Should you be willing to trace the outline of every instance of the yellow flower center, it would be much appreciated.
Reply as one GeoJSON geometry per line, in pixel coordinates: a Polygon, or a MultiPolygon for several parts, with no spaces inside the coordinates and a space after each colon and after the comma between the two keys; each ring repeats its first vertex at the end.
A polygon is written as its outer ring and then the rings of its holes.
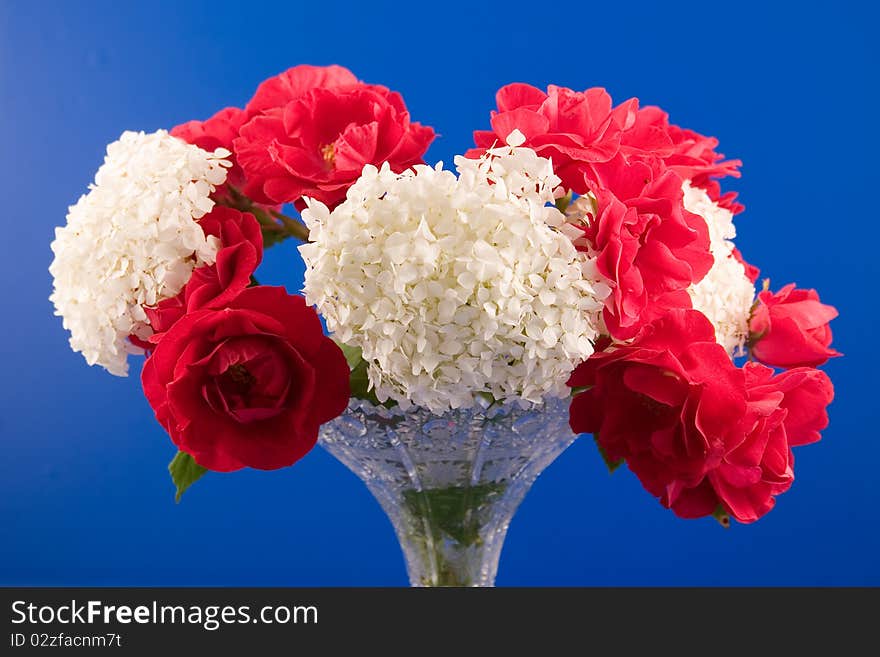
{"type": "Polygon", "coordinates": [[[335,148],[334,144],[330,143],[322,146],[320,150],[326,166],[331,169],[334,168],[335,162],[335,148]]]}

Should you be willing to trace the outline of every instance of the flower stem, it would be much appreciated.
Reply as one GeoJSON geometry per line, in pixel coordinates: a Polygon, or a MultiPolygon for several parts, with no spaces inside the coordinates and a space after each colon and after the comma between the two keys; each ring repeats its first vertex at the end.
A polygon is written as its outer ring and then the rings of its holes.
{"type": "Polygon", "coordinates": [[[413,557],[418,563],[410,563],[410,570],[418,572],[419,581],[422,585],[435,587],[454,586],[472,586],[478,576],[485,549],[485,510],[504,493],[505,483],[494,482],[474,485],[416,490],[412,489],[403,492],[403,509],[409,520],[410,531],[406,539],[411,547],[408,558],[413,557]]]}
{"type": "Polygon", "coordinates": [[[275,218],[281,221],[282,225],[288,236],[294,237],[305,243],[309,241],[309,230],[303,223],[284,214],[273,209],[268,212],[275,218]]]}
{"type": "Polygon", "coordinates": [[[229,192],[229,197],[221,199],[220,203],[241,211],[253,214],[260,224],[264,234],[264,240],[265,246],[270,246],[289,237],[295,238],[305,243],[309,241],[309,230],[302,222],[276,210],[268,209],[255,203],[237,188],[227,183],[227,188],[229,192]]]}

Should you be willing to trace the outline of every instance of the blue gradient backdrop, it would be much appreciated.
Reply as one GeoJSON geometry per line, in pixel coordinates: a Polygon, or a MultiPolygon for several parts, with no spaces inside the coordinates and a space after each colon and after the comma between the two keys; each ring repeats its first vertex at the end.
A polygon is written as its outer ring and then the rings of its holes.
{"type": "MultiPolygon", "coordinates": [[[[175,506],[165,466],[175,452],[141,394],[137,363],[129,379],[116,379],[69,351],[65,334],[48,301],[52,231],[89,183],[108,143],[126,129],[153,131],[247,101],[259,81],[297,63],[344,64],[365,79],[402,91],[415,119],[434,125],[440,135],[427,158],[447,160],[470,146],[470,131],[487,125],[495,89],[509,81],[607,87],[617,101],[634,95],[668,110],[675,122],[720,137],[724,153],[744,160],[743,179],[734,183],[748,209],[738,220],[739,247],[778,286],[790,280],[819,291],[842,312],[834,327],[837,347],[847,355],[827,366],[838,391],[823,442],[797,451],[797,482],[762,522],[725,531],[711,521],[680,521],[659,506],[626,470],[609,477],[589,438],[579,441],[538,481],[511,526],[497,581],[502,585],[779,585],[880,584],[880,530],[878,526],[877,275],[876,237],[877,65],[876,16],[855,4],[707,3],[491,3],[395,3],[85,2],[0,1],[0,264],[2,332],[0,339],[0,585],[404,585],[406,574],[390,525],[361,482],[319,448],[290,470],[206,476],[175,506]]],[[[292,244],[270,251],[259,279],[299,288],[303,271],[292,244]]]]}

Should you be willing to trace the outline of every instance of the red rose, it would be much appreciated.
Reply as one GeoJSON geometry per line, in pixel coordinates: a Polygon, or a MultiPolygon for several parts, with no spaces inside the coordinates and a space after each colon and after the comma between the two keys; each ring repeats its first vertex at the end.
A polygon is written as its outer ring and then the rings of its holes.
{"type": "Polygon", "coordinates": [[[740,160],[724,160],[724,156],[716,151],[718,140],[669,123],[668,114],[658,107],[648,106],[638,110],[632,122],[621,135],[621,152],[629,159],[640,159],[652,162],[658,161],[675,171],[684,179],[690,180],[693,185],[705,189],[714,201],[736,213],[742,211],[743,206],[734,201],[736,194],[732,192],[722,195],[716,178],[728,176],[739,177],[738,167],[742,165],[740,160]]]}
{"type": "Polygon", "coordinates": [[[829,346],[832,340],[832,333],[828,323],[839,314],[833,306],[822,304],[816,291],[799,289],[793,284],[789,284],[776,293],[765,291],[761,292],[750,323],[751,340],[750,345],[752,356],[767,365],[786,368],[801,366],[817,366],[826,362],[829,358],[842,355],[829,346]]]}
{"type": "Polygon", "coordinates": [[[340,84],[348,78],[339,69],[332,73],[296,68],[262,85],[248,107],[248,112],[258,112],[241,128],[239,137],[234,143],[236,155],[247,177],[246,194],[258,202],[295,203],[302,207],[302,197],[308,196],[323,202],[332,208],[343,200],[347,190],[361,174],[364,164],[379,166],[387,161],[396,173],[423,162],[422,157],[435,136],[433,129],[410,121],[409,113],[400,95],[383,87],[355,82],[340,84]],[[310,87],[319,82],[332,86],[310,87]]]}
{"type": "Polygon", "coordinates": [[[167,330],[186,313],[204,308],[221,309],[250,284],[252,275],[261,261],[263,248],[260,225],[250,213],[245,213],[223,206],[215,206],[213,211],[198,221],[206,235],[217,236],[221,244],[214,264],[200,267],[194,270],[190,279],[177,296],[162,301],[154,308],[144,308],[154,334],[149,341],[155,345],[167,330]]]}
{"type": "MultiPolygon", "coordinates": [[[[775,506],[775,497],[789,489],[794,479],[792,447],[818,441],[820,430],[828,425],[826,408],[833,398],[833,386],[824,372],[810,368],[798,368],[773,376],[773,370],[756,363],[747,363],[744,369],[747,393],[747,406],[743,431],[736,441],[728,439],[722,462],[709,473],[706,481],[725,510],[741,522],[754,522],[775,506]]],[[[704,482],[701,497],[707,492],[704,482]]],[[[682,499],[688,498],[690,494],[683,494],[682,499]]]]}
{"type": "Polygon", "coordinates": [[[336,65],[326,66],[298,65],[261,83],[245,109],[247,119],[265,111],[282,107],[316,88],[330,89],[345,86],[357,85],[359,82],[353,73],[344,67],[336,65]]]}
{"type": "Polygon", "coordinates": [[[232,153],[230,160],[233,166],[227,170],[227,182],[215,192],[215,196],[221,197],[228,195],[226,188],[227,183],[239,188],[244,185],[244,174],[235,157],[233,145],[234,139],[238,136],[239,130],[245,119],[245,112],[239,108],[229,107],[218,112],[213,116],[205,121],[193,120],[175,127],[170,131],[171,135],[207,151],[212,152],[218,148],[224,148],[232,153]]]}
{"type": "Polygon", "coordinates": [[[829,424],[826,409],[833,397],[833,388],[826,374],[811,368],[799,368],[773,376],[773,370],[752,362],[739,370],[716,342],[711,324],[696,310],[676,310],[645,328],[633,342],[596,354],[576,370],[568,385],[587,388],[572,399],[570,423],[575,432],[591,432],[610,460],[624,460],[649,492],[680,517],[693,518],[709,515],[720,508],[742,522],[752,522],[773,508],[775,497],[788,489],[794,478],[791,448],[819,440],[819,432],[829,424]]]}
{"type": "Polygon", "coordinates": [[[339,347],[324,335],[317,315],[300,296],[288,295],[283,288],[255,287],[245,290],[221,310],[198,310],[187,314],[167,332],[145,364],[142,374],[143,390],[158,419],[179,449],[192,455],[197,463],[211,470],[232,471],[244,467],[275,469],[293,464],[315,445],[320,425],[342,413],[349,400],[349,368],[339,347]]]}
{"type": "Polygon", "coordinates": [[[587,387],[573,398],[570,411],[570,424],[574,432],[592,432],[610,460],[624,460],[649,492],[669,506],[676,502],[668,497],[679,488],[690,489],[698,486],[723,457],[728,434],[736,432],[746,408],[745,385],[742,371],[736,368],[723,348],[716,341],[713,327],[703,315],[694,310],[672,310],[643,330],[634,341],[594,355],[576,369],[569,382],[570,387],[587,387]]]}
{"type": "Polygon", "coordinates": [[[549,86],[546,93],[527,84],[515,83],[501,88],[496,94],[497,110],[491,113],[491,131],[475,131],[474,138],[477,148],[468,152],[467,157],[478,157],[487,149],[496,144],[503,144],[513,130],[518,129],[526,138],[525,146],[535,150],[541,157],[552,158],[555,173],[562,179],[564,187],[582,195],[590,190],[584,176],[588,177],[592,163],[608,161],[616,155],[619,149],[622,131],[634,119],[637,100],[633,99],[613,109],[611,98],[603,88],[592,88],[580,93],[564,87],[549,86]]]}
{"type": "Polygon", "coordinates": [[[681,177],[671,171],[662,169],[658,175],[646,163],[636,162],[628,164],[620,156],[596,168],[603,187],[596,190],[597,208],[596,217],[587,220],[585,235],[597,257],[598,270],[612,283],[612,295],[606,300],[605,321],[611,335],[620,340],[631,338],[643,326],[671,308],[690,308],[691,302],[686,288],[704,277],[713,264],[706,221],[684,209],[681,177]]]}
{"type": "Polygon", "coordinates": [[[783,395],[778,404],[786,411],[785,426],[789,445],[795,447],[818,442],[821,438],[820,432],[828,426],[829,421],[826,408],[833,401],[834,389],[828,376],[822,371],[812,368],[796,368],[775,374],[771,369],[755,363],[746,363],[745,369],[750,402],[770,393],[783,395]]]}

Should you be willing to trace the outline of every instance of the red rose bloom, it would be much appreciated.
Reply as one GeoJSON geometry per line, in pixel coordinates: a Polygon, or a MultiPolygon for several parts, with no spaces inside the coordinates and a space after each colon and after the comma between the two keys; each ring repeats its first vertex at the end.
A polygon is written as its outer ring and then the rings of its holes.
{"type": "Polygon", "coordinates": [[[591,164],[610,160],[618,153],[622,132],[633,119],[637,101],[633,99],[614,109],[608,92],[601,88],[592,88],[580,93],[564,87],[549,86],[546,93],[530,85],[515,82],[502,88],[496,93],[497,110],[491,113],[491,131],[474,131],[474,138],[477,148],[468,152],[466,156],[476,158],[493,145],[502,144],[516,128],[526,137],[525,146],[535,150],[541,157],[552,158],[555,174],[562,179],[563,187],[584,195],[590,188],[585,177],[590,178],[591,164]]]}
{"type": "Polygon", "coordinates": [[[668,114],[658,107],[648,106],[638,110],[632,122],[621,135],[621,152],[629,159],[640,159],[652,162],[660,161],[665,166],[677,172],[683,179],[690,180],[694,186],[705,189],[712,200],[736,213],[741,212],[744,206],[734,201],[736,193],[721,194],[717,178],[728,176],[740,177],[741,160],[724,160],[723,154],[716,152],[718,140],[669,123],[668,114]]]}
{"type": "Polygon", "coordinates": [[[315,445],[320,425],[342,413],[349,399],[349,369],[340,348],[324,335],[317,315],[300,296],[288,295],[283,288],[255,287],[245,290],[221,310],[200,309],[184,316],[166,333],[142,369],[143,390],[158,419],[179,449],[192,455],[197,463],[211,470],[232,471],[244,467],[275,469],[293,464],[315,445]]]}
{"type": "Polygon", "coordinates": [[[819,431],[829,424],[826,408],[833,398],[833,386],[824,372],[810,368],[798,368],[774,376],[771,369],[756,363],[747,363],[744,370],[748,400],[743,432],[736,442],[729,440],[724,457],[719,465],[708,474],[707,481],[723,508],[739,521],[745,523],[757,520],[773,508],[776,496],[788,490],[794,480],[792,447],[819,441],[819,431]]]}
{"type": "Polygon", "coordinates": [[[332,208],[343,200],[347,190],[361,174],[364,164],[379,166],[387,161],[396,173],[423,162],[422,157],[435,136],[433,129],[410,121],[409,113],[400,95],[381,86],[352,82],[342,84],[347,78],[342,69],[324,72],[298,67],[262,85],[248,107],[248,113],[257,113],[241,128],[239,137],[234,143],[236,155],[247,177],[246,194],[253,199],[262,202],[303,204],[302,199],[307,196],[320,200],[332,208]],[[309,87],[317,83],[326,83],[333,86],[309,87]]]}
{"type": "Polygon", "coordinates": [[[230,160],[233,166],[227,170],[227,179],[225,184],[217,189],[215,196],[221,197],[229,195],[225,188],[227,184],[240,188],[244,185],[244,174],[236,159],[233,144],[245,119],[245,112],[239,108],[229,107],[218,112],[213,116],[205,121],[194,120],[177,126],[171,129],[170,134],[211,153],[218,148],[224,148],[232,153],[230,160]]]}
{"type": "Polygon", "coordinates": [[[776,293],[765,291],[761,292],[750,323],[751,340],[750,345],[753,357],[768,365],[786,368],[802,366],[818,366],[840,353],[830,348],[832,333],[828,323],[839,314],[833,306],[822,304],[816,291],[799,289],[793,284],[789,284],[776,293]]]}
{"type": "Polygon", "coordinates": [[[718,465],[723,457],[728,434],[735,431],[746,409],[744,377],[716,341],[713,326],[701,313],[691,310],[673,310],[644,329],[634,341],[594,355],[574,371],[569,386],[588,388],[573,398],[570,413],[572,431],[593,433],[609,459],[624,460],[649,492],[674,508],[676,490],[698,487],[710,470],[718,465]]]}
{"type": "Polygon", "coordinates": [[[605,321],[611,336],[621,340],[633,337],[641,327],[661,315],[670,308],[690,308],[691,302],[686,288],[704,277],[713,264],[706,221],[684,209],[681,177],[670,170],[662,171],[657,175],[648,164],[637,162],[628,164],[619,156],[610,162],[597,167],[602,187],[595,192],[597,203],[596,217],[587,220],[585,235],[597,257],[598,270],[612,283],[612,295],[606,300],[605,321]]]}
{"type": "Polygon", "coordinates": [[[791,447],[815,442],[828,423],[826,408],[833,397],[833,388],[826,374],[811,368],[799,368],[774,376],[772,370],[754,362],[737,369],[723,348],[715,342],[712,326],[702,314],[692,310],[675,310],[645,328],[633,342],[596,354],[576,370],[568,385],[587,388],[572,400],[570,423],[575,432],[591,432],[610,460],[624,460],[649,492],[680,517],[693,518],[709,515],[720,508],[742,522],[753,522],[775,506],[775,497],[788,489],[794,478],[791,447]]]}
{"type": "Polygon", "coordinates": [[[261,83],[245,108],[246,120],[268,110],[283,107],[292,101],[317,88],[329,89],[360,84],[355,75],[345,67],[336,65],[326,66],[298,65],[261,83]]]}
{"type": "Polygon", "coordinates": [[[177,296],[162,301],[154,308],[144,308],[154,333],[147,348],[152,348],[166,331],[186,313],[205,308],[219,309],[225,306],[250,284],[251,277],[262,259],[263,246],[260,226],[253,215],[222,206],[215,206],[211,213],[198,220],[205,234],[217,237],[221,244],[214,264],[195,268],[190,279],[177,296]]]}

